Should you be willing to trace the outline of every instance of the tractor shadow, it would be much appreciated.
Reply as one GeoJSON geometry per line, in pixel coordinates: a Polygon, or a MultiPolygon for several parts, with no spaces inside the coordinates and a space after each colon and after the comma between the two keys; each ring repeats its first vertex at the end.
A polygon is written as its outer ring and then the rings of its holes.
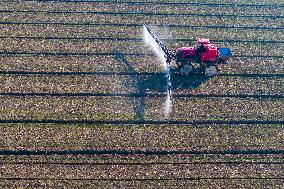
{"type": "Polygon", "coordinates": [[[187,76],[183,76],[175,74],[174,73],[171,77],[172,83],[172,87],[174,91],[181,90],[193,90],[197,88],[204,83],[210,79],[208,77],[203,76],[198,73],[187,76]]]}
{"type": "MultiPolygon", "coordinates": [[[[128,88],[133,88],[135,91],[135,93],[141,94],[141,98],[130,98],[135,106],[134,108],[135,118],[139,120],[144,120],[145,108],[145,97],[148,92],[159,93],[166,93],[167,87],[166,76],[162,73],[158,74],[140,75],[136,72],[135,67],[128,62],[125,57],[123,53],[117,51],[113,51],[115,60],[117,60],[126,67],[129,74],[130,80],[129,80],[123,84],[128,88]]],[[[175,93],[175,91],[184,89],[191,90],[198,88],[200,85],[209,79],[199,74],[190,75],[186,77],[185,76],[181,76],[177,74],[173,74],[171,77],[173,93],[175,93]]]]}

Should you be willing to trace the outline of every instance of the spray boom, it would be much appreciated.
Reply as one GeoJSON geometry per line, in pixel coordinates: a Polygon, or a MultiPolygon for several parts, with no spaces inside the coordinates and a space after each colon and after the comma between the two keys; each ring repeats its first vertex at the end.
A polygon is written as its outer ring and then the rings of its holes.
{"type": "Polygon", "coordinates": [[[144,26],[148,32],[155,41],[159,47],[160,47],[164,54],[164,58],[166,59],[167,64],[171,64],[169,63],[176,57],[174,52],[170,50],[160,41],[158,37],[156,37],[154,33],[148,28],[150,27],[144,26]]]}

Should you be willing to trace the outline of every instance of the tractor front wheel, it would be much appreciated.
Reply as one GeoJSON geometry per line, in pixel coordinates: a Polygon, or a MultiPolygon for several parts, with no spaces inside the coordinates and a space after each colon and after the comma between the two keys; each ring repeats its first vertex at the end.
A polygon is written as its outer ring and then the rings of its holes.
{"type": "Polygon", "coordinates": [[[183,65],[180,69],[180,71],[181,75],[188,76],[193,70],[193,66],[190,64],[187,64],[183,65]]]}
{"type": "Polygon", "coordinates": [[[212,77],[216,75],[217,75],[218,71],[218,69],[216,65],[209,65],[211,66],[207,66],[204,68],[204,72],[203,72],[205,76],[212,77]]]}

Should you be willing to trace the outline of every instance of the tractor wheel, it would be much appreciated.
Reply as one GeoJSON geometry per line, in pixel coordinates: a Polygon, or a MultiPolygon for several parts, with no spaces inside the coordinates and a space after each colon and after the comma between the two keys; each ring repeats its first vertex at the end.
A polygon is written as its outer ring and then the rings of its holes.
{"type": "Polygon", "coordinates": [[[212,66],[208,66],[204,68],[204,75],[209,77],[213,77],[213,76],[217,75],[218,71],[218,69],[216,65],[210,65],[212,66]]]}
{"type": "Polygon", "coordinates": [[[193,70],[193,66],[190,64],[187,64],[183,65],[180,69],[180,71],[181,75],[188,76],[193,70]]]}

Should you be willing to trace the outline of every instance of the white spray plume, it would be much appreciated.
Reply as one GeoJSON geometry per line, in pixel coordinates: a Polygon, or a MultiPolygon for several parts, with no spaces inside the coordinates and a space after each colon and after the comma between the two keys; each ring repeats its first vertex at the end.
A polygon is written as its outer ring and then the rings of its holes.
{"type": "Polygon", "coordinates": [[[170,94],[170,92],[167,92],[167,95],[166,100],[164,104],[164,114],[165,118],[168,118],[171,112],[172,108],[172,102],[170,94]]]}
{"type": "Polygon", "coordinates": [[[150,47],[155,54],[159,60],[159,62],[163,65],[165,73],[165,77],[167,78],[167,85],[166,89],[167,91],[167,95],[166,100],[164,106],[164,115],[167,119],[168,118],[170,114],[172,109],[171,90],[169,90],[170,86],[171,86],[170,73],[170,68],[165,59],[164,53],[157,43],[150,34],[145,26],[143,26],[143,39],[145,44],[150,47]]]}
{"type": "Polygon", "coordinates": [[[144,43],[151,48],[151,49],[155,54],[159,60],[163,65],[166,70],[166,62],[164,57],[164,53],[157,43],[156,42],[148,31],[146,27],[144,25],[143,27],[143,35],[144,43]]]}

